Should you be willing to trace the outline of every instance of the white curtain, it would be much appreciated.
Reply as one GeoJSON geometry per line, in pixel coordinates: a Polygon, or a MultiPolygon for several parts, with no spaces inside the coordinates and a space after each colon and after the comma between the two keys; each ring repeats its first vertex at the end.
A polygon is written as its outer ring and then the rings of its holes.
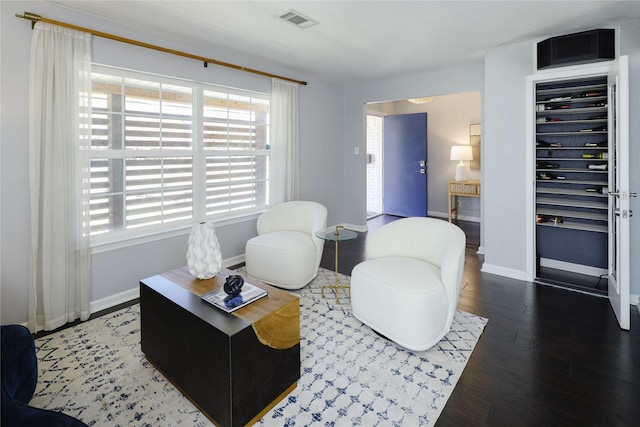
{"type": "Polygon", "coordinates": [[[89,316],[91,263],[88,227],[89,217],[89,175],[91,63],[91,51],[90,34],[44,23],[38,22],[33,29],[30,66],[29,121],[29,163],[31,214],[31,241],[29,307],[29,327],[33,332],[40,329],[51,330],[76,319],[86,320],[89,316]]]}
{"type": "Polygon", "coordinates": [[[273,78],[272,83],[271,118],[271,149],[276,165],[282,165],[281,169],[276,167],[274,171],[275,204],[299,199],[299,121],[298,84],[279,79],[273,78]]]}

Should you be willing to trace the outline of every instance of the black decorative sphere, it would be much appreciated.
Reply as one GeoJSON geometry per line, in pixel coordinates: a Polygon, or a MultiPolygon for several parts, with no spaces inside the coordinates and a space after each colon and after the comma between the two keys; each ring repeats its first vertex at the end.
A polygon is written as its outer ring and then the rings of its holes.
{"type": "Polygon", "coordinates": [[[233,298],[240,294],[244,281],[243,277],[239,275],[229,275],[226,280],[223,288],[225,292],[229,295],[227,298],[233,298]]]}

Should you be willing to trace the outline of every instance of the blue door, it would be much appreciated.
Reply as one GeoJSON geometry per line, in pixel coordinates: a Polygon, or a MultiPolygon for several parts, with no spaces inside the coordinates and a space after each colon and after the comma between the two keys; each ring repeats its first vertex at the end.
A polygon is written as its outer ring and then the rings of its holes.
{"type": "Polygon", "coordinates": [[[385,213],[405,217],[427,217],[427,113],[411,114],[388,116],[384,117],[383,166],[383,204],[385,213]]]}

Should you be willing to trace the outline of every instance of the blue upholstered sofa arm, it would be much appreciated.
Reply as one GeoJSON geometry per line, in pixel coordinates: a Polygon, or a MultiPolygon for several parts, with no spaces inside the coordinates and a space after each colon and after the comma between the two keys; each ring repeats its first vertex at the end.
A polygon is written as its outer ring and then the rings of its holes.
{"type": "Polygon", "coordinates": [[[6,325],[1,327],[1,340],[0,344],[1,356],[1,408],[0,425],[5,426],[19,426],[32,427],[42,426],[53,427],[87,427],[84,423],[74,418],[62,413],[36,408],[28,405],[35,391],[37,383],[37,363],[34,339],[28,329],[20,325],[6,325]]]}

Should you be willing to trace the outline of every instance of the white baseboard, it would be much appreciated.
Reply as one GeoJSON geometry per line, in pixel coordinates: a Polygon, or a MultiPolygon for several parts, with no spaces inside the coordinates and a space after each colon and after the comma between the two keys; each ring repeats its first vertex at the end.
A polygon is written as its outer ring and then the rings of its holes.
{"type": "Polygon", "coordinates": [[[483,255],[485,254],[485,250],[484,246],[479,246],[477,252],[477,254],[483,255]]]}
{"type": "Polygon", "coordinates": [[[228,268],[245,262],[245,255],[243,252],[243,254],[230,258],[223,260],[222,264],[224,268],[228,268]]]}
{"type": "Polygon", "coordinates": [[[352,230],[358,232],[367,232],[368,228],[366,224],[364,225],[358,225],[347,223],[341,223],[343,224],[338,224],[344,227],[346,229],[352,230]]]}
{"type": "Polygon", "coordinates": [[[512,269],[485,263],[482,264],[481,272],[493,274],[517,280],[526,281],[526,273],[521,270],[512,269]]]}
{"type": "MultiPolygon", "coordinates": [[[[480,217],[473,216],[469,215],[464,215],[460,214],[462,215],[458,215],[458,219],[460,220],[480,223],[481,221],[480,217]]],[[[434,217],[441,218],[447,220],[448,220],[448,213],[444,212],[428,211],[428,216],[430,217],[434,217]]]]}
{"type": "Polygon", "coordinates": [[[544,258],[540,258],[540,266],[545,267],[557,269],[565,271],[597,277],[608,274],[608,271],[605,269],[589,266],[544,258]]]}
{"type": "MultiPolygon", "coordinates": [[[[485,263],[482,264],[481,272],[493,274],[517,280],[527,281],[525,272],[518,270],[506,268],[485,263]]],[[[630,294],[630,304],[635,306],[640,314],[640,295],[634,294],[630,294]]],[[[574,291],[579,292],[594,296],[599,296],[598,294],[576,290],[574,291]]],[[[585,270],[576,272],[583,274],[585,270]]],[[[594,276],[599,278],[599,273],[594,276]]],[[[606,298],[606,295],[601,296],[606,298]]],[[[562,288],[572,290],[574,289],[562,288]]],[[[601,269],[595,269],[598,271],[601,269]]],[[[605,274],[607,273],[605,269],[605,274]]]]}
{"type": "MultiPolygon", "coordinates": [[[[114,295],[90,302],[90,311],[93,313],[113,307],[133,300],[139,298],[139,286],[114,295]]],[[[237,256],[223,260],[222,264],[224,268],[226,268],[243,263],[244,263],[246,255],[242,254],[237,256]]]]}
{"type": "Polygon", "coordinates": [[[90,302],[90,312],[93,313],[103,310],[108,309],[117,305],[131,301],[139,297],[139,286],[136,287],[123,292],[90,302]]]}

